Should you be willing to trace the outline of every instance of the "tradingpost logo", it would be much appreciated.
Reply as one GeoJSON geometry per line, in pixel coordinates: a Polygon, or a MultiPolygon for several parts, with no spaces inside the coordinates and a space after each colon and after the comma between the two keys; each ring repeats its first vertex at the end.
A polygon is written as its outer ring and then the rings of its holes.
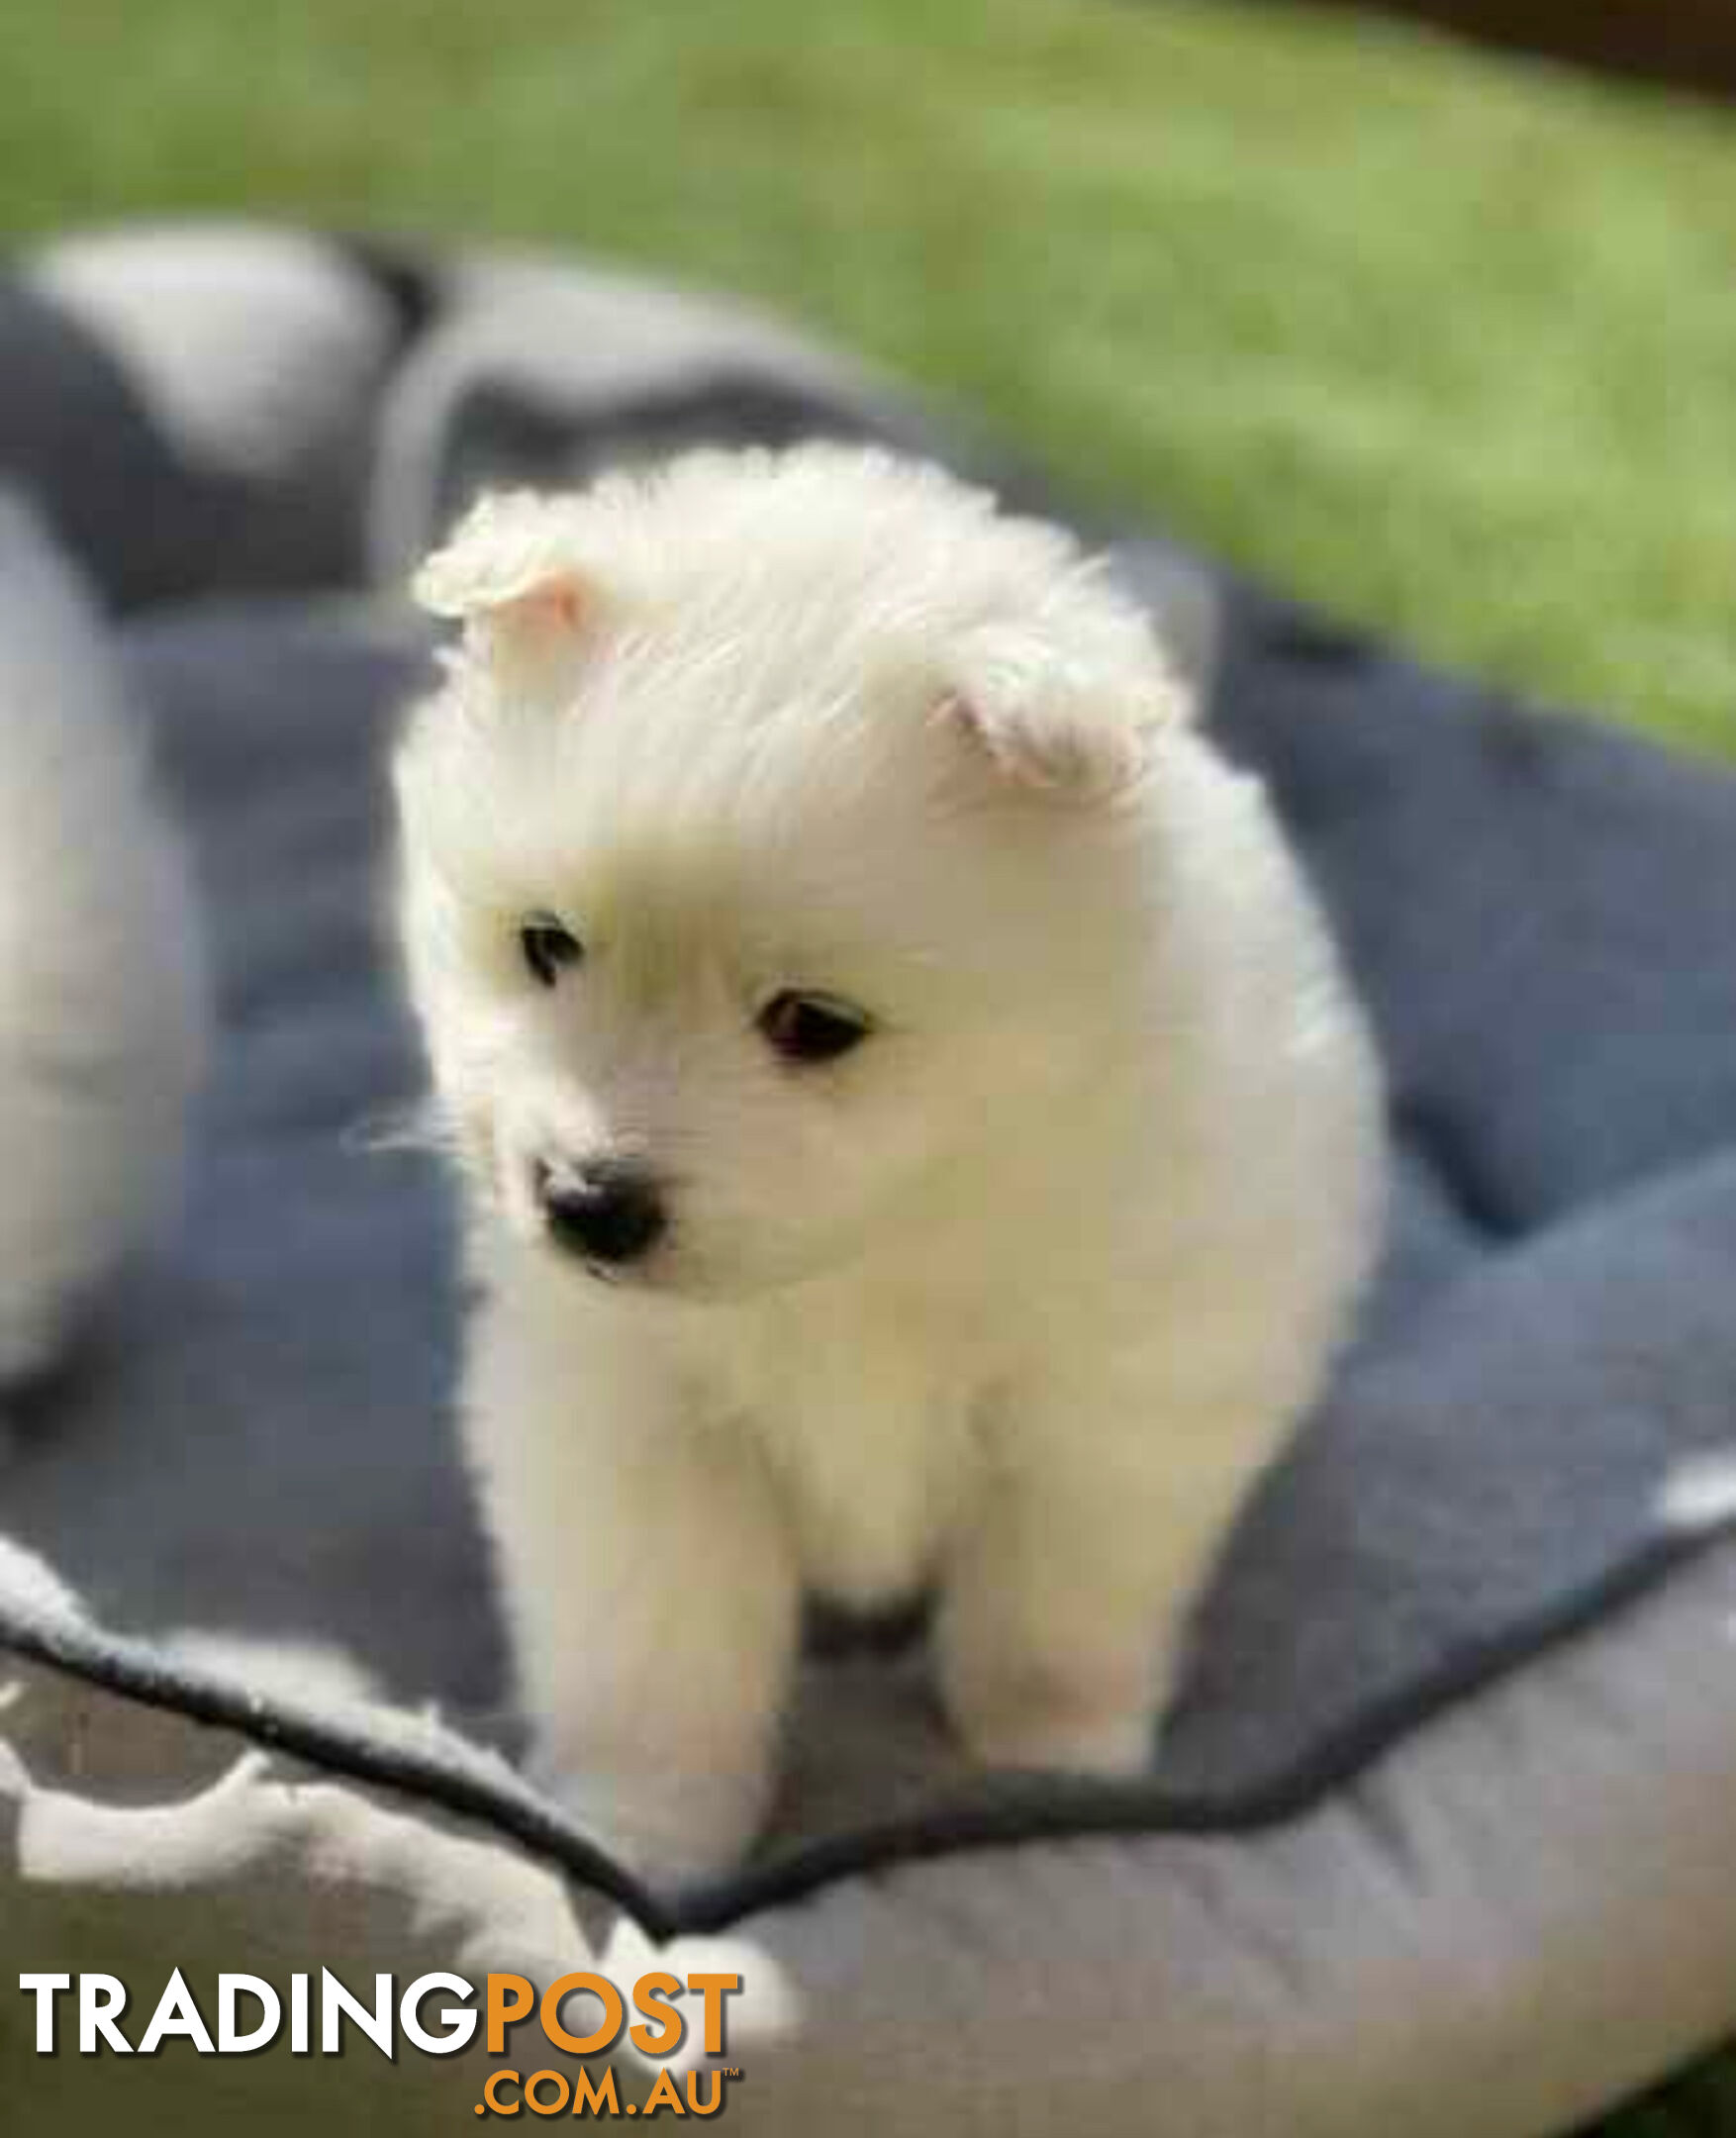
{"type": "Polygon", "coordinates": [[[652,2064],[673,2057],[697,2022],[708,2059],[724,2054],[726,1999],[742,1986],[734,1972],[645,1973],[625,1992],[607,1977],[587,1971],[563,1975],[539,1992],[528,1978],[506,1972],[485,1977],[480,2009],[474,1983],[440,1971],[417,1978],[399,1993],[392,1974],[375,1975],[370,2004],[328,1970],[291,1976],[287,2005],[276,1987],[259,1976],[226,1973],[217,1977],[214,2028],[178,1966],[168,1978],[142,2032],[127,2030],[132,1994],[120,1978],[100,1973],[22,1973],[18,1991],[35,2000],[35,2050],[49,2057],[75,2041],[79,2056],[154,2054],[166,2040],[186,2039],[200,2056],[250,2055],[287,2037],[292,2052],[338,2056],[350,2027],[393,2061],[402,2042],[424,2056],[452,2056],[469,2047],[481,2026],[488,2055],[517,2061],[488,2075],[475,2116],[646,2116],[666,2107],[679,2116],[717,2114],[738,2070],[716,2063],[686,2074],[684,2088],[665,2064],[643,2102],[622,2102],[615,2069],[573,2075],[539,2061],[544,2050],[584,2059],[605,2056],[626,2036],[652,2064]],[[590,2031],[575,2032],[561,2016],[568,1998],[592,1999],[590,2031]]]}

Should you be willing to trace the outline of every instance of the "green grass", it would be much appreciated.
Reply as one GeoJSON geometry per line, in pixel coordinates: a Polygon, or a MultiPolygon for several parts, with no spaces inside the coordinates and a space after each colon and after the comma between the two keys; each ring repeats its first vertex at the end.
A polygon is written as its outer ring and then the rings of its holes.
{"type": "MultiPolygon", "coordinates": [[[[1723,116],[1286,8],[1101,0],[311,0],[246,10],[221,0],[66,0],[12,12],[1,34],[0,225],[21,238],[123,214],[233,211],[579,243],[757,294],[959,399],[1092,493],[1149,509],[1195,540],[1442,659],[1736,756],[1736,132],[1723,116]]],[[[1624,2138],[1736,2138],[1736,2074],[1727,2062],[1610,2127],[1624,2138]]]]}
{"type": "Polygon", "coordinates": [[[1443,659],[1730,752],[1736,733],[1736,140],[1720,116],[1290,9],[1075,0],[884,0],[824,10],[794,0],[317,0],[243,12],[217,0],[60,0],[0,32],[8,91],[0,147],[0,219],[21,234],[143,210],[248,210],[577,242],[755,292],[961,398],[1095,492],[1150,505],[1200,541],[1443,659]]]}

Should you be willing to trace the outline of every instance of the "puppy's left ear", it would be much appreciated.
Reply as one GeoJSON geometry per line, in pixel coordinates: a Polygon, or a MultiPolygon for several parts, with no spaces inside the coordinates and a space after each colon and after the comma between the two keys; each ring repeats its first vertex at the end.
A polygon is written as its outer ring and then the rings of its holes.
{"type": "Polygon", "coordinates": [[[1136,643],[1077,654],[1034,629],[987,627],[971,633],[949,666],[950,681],[936,702],[933,717],[976,748],[1001,776],[1015,786],[1063,802],[1087,804],[1109,800],[1135,785],[1146,769],[1156,731],[1187,719],[1192,708],[1184,687],[1165,670],[1159,653],[1141,626],[1136,643]]]}
{"type": "Polygon", "coordinates": [[[431,614],[463,622],[466,650],[507,686],[531,687],[564,673],[601,622],[602,598],[582,563],[573,555],[568,518],[561,500],[527,492],[486,495],[467,515],[444,545],[430,554],[413,581],[414,599],[431,614]]]}

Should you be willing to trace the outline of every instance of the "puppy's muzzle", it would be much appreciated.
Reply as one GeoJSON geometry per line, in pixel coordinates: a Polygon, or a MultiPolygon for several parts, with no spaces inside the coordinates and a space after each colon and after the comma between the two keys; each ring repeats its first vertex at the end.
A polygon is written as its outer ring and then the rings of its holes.
{"type": "Polygon", "coordinates": [[[538,1161],[533,1174],[534,1192],[553,1241],[589,1262],[621,1268],[643,1259],[668,1231],[668,1216],[661,1189],[649,1171],[630,1161],[602,1159],[565,1174],[538,1161]]]}

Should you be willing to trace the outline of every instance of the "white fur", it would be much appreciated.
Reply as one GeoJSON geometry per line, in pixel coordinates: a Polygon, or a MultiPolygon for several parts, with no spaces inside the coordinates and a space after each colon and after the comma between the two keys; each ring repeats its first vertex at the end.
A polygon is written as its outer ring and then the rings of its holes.
{"type": "Polygon", "coordinates": [[[205,1005],[200,939],[184,856],[151,795],[137,712],[129,704],[99,624],[67,567],[22,509],[0,500],[0,1387],[48,1363],[97,1285],[148,1224],[181,1155],[186,1108],[204,1050],[205,1005]]]}
{"type": "Polygon", "coordinates": [[[763,1812],[803,1590],[868,1605],[935,1583],[937,1680],[955,1728],[985,1761],[1121,1772],[1143,1765],[1197,1590],[1239,1502],[1315,1392],[1377,1241],[1382,1174],[1378,1077],[1362,1023],[1258,784],[1228,768],[1192,725],[1139,613],[1054,529],[1011,518],[934,470],[856,449],[809,446],[779,456],[703,454],[573,497],[490,500],[424,570],[423,599],[467,627],[444,688],[414,717],[398,757],[406,957],[444,1114],[474,1184],[473,1269],[480,1291],[462,1402],[547,1784],[629,1862],[674,1881],[726,1864],[763,1812]],[[672,1231],[628,1281],[602,1282],[545,1240],[528,1185],[532,1161],[636,1155],[672,1178],[672,1231]],[[774,1058],[753,1018],[782,988],[820,989],[870,1009],[878,1028],[837,1064],[794,1070],[774,1058]],[[550,912],[587,941],[587,959],[544,990],[524,969],[517,927],[550,912]]]}

